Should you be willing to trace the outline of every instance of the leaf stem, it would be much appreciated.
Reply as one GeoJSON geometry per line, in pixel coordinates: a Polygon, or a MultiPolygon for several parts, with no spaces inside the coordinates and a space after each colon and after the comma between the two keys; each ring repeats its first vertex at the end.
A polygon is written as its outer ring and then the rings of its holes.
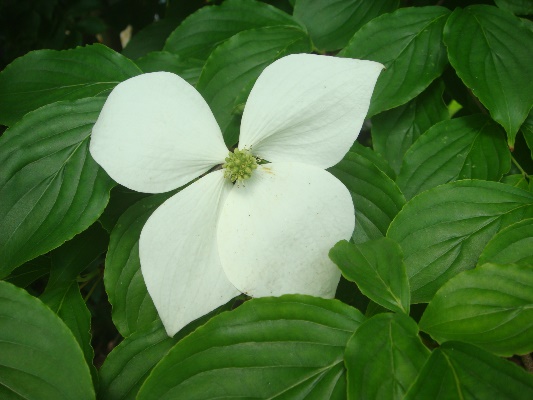
{"type": "Polygon", "coordinates": [[[526,178],[529,182],[530,178],[528,174],[521,166],[515,158],[511,155],[511,159],[513,163],[525,178],[526,178]]]}
{"type": "Polygon", "coordinates": [[[96,279],[94,283],[87,294],[84,298],[84,299],[85,304],[93,293],[100,280],[101,279],[96,279]]]}
{"type": "Polygon", "coordinates": [[[77,282],[80,283],[85,283],[93,279],[94,277],[99,275],[100,273],[101,272],[97,269],[95,269],[95,270],[85,275],[79,275],[77,278],[77,282]]]}

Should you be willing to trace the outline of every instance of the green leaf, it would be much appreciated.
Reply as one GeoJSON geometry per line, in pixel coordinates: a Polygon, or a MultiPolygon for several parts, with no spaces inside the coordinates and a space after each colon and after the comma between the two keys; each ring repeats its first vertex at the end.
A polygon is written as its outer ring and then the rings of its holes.
{"type": "Polygon", "coordinates": [[[390,178],[394,180],[397,177],[395,172],[384,158],[378,153],[374,151],[370,148],[362,145],[356,141],[350,149],[350,152],[357,154],[371,162],[379,169],[383,172],[390,178]]]}
{"type": "Polygon", "coordinates": [[[432,81],[441,75],[447,63],[446,51],[442,42],[442,30],[450,11],[445,8],[434,6],[428,7],[402,8],[391,14],[385,14],[369,22],[354,35],[347,46],[340,54],[345,57],[377,61],[385,65],[386,69],[381,73],[374,90],[368,114],[369,117],[381,112],[404,104],[418,95],[429,86],[432,81]]]}
{"type": "Polygon", "coordinates": [[[109,193],[114,183],[90,156],[88,147],[90,132],[104,102],[104,98],[91,98],[70,102],[56,103],[39,109],[26,115],[20,122],[5,132],[0,139],[0,199],[0,277],[5,276],[19,265],[57,247],[91,225],[103,211],[109,199],[109,193]]]}
{"type": "Polygon", "coordinates": [[[328,170],[343,183],[351,193],[355,208],[356,222],[353,238],[355,243],[362,243],[368,240],[375,239],[385,236],[390,223],[406,202],[403,195],[392,180],[365,157],[350,151],[337,165],[328,170]]]}
{"type": "Polygon", "coordinates": [[[100,217],[98,221],[107,232],[111,232],[121,215],[131,206],[143,198],[150,196],[150,194],[137,192],[117,184],[111,191],[109,203],[100,217]]]}
{"type": "Polygon", "coordinates": [[[142,228],[152,212],[175,192],[149,196],[141,200],[128,209],[119,219],[111,233],[109,247],[106,258],[104,277],[104,282],[109,301],[113,307],[112,314],[113,322],[122,336],[126,337],[135,331],[147,328],[154,321],[160,321],[154,305],[149,295],[140,269],[139,250],[139,239],[142,228]]]}
{"type": "Polygon", "coordinates": [[[27,262],[13,270],[9,276],[5,278],[6,281],[11,283],[18,287],[25,288],[40,278],[50,273],[51,265],[51,261],[49,256],[41,256],[27,262]]]}
{"type": "Polygon", "coordinates": [[[506,264],[515,263],[521,265],[533,265],[533,219],[529,218],[511,225],[502,230],[491,239],[484,249],[478,261],[478,265],[482,265],[488,262],[500,264],[506,264]]]}
{"type": "Polygon", "coordinates": [[[373,301],[369,301],[365,310],[365,315],[368,319],[376,315],[383,313],[388,313],[389,311],[387,308],[383,307],[375,302],[373,301]]]}
{"type": "Polygon", "coordinates": [[[0,282],[0,398],[7,400],[27,399],[32,400],[45,400],[70,399],[75,400],[94,399],[95,395],[89,371],[77,342],[68,328],[48,307],[25,291],[5,282],[0,282]]]}
{"type": "Polygon", "coordinates": [[[346,395],[345,369],[343,363],[344,349],[349,338],[365,318],[358,311],[338,301],[299,295],[286,295],[281,297],[253,299],[231,312],[219,315],[179,342],[155,368],[142,387],[138,397],[139,400],[238,398],[288,398],[344,399],[346,395]]]}
{"type": "Polygon", "coordinates": [[[336,299],[359,310],[364,310],[367,308],[370,301],[365,295],[363,295],[355,283],[351,282],[346,279],[341,275],[335,294],[335,299],[336,299]]]}
{"type": "Polygon", "coordinates": [[[177,340],[168,336],[160,323],[154,323],[147,329],[135,332],[125,339],[109,354],[100,370],[100,381],[99,398],[112,400],[113,399],[135,399],[140,387],[153,368],[170,349],[176,344],[177,340]]]}
{"type": "Polygon", "coordinates": [[[179,18],[166,18],[154,22],[144,28],[135,34],[127,44],[121,53],[126,57],[135,60],[145,56],[151,52],[160,51],[164,48],[166,40],[173,31],[177,28],[181,21],[179,18]]]}
{"type": "Polygon", "coordinates": [[[412,303],[428,302],[439,288],[451,278],[463,270],[472,269],[486,244],[498,231],[515,222],[533,216],[533,194],[504,184],[486,181],[466,180],[443,185],[420,194],[407,203],[391,224],[386,236],[399,243],[403,251],[407,274],[410,281],[412,303]]]}
{"type": "Polygon", "coordinates": [[[457,342],[448,342],[433,351],[417,379],[406,395],[405,400],[433,399],[438,400],[449,400],[453,399],[462,400],[491,399],[506,400],[530,400],[533,396],[533,376],[524,371],[516,365],[468,344],[457,342]]]}
{"type": "Polygon", "coordinates": [[[75,100],[87,97],[96,96],[110,90],[120,82],[141,73],[134,63],[107,47],[99,44],[63,51],[47,50],[33,51],[15,60],[0,73],[0,123],[9,126],[16,122],[25,114],[42,106],[62,100],[75,100]]]}
{"type": "Polygon", "coordinates": [[[529,148],[531,152],[531,157],[533,160],[533,110],[529,112],[528,116],[521,127],[521,131],[525,140],[527,145],[529,148]]]}
{"type": "Polygon", "coordinates": [[[109,240],[109,236],[99,223],[95,223],[85,231],[77,235],[72,239],[50,253],[52,263],[49,280],[45,291],[71,284],[78,276],[81,273],[101,257],[100,256],[107,250],[109,240]]]}
{"type": "Polygon", "coordinates": [[[79,274],[100,258],[107,248],[109,237],[107,232],[97,222],[89,228],[50,253],[51,259],[50,277],[44,292],[39,299],[46,304],[62,319],[72,332],[83,352],[95,384],[97,383],[97,371],[93,364],[94,351],[91,345],[91,315],[80,292],[76,279],[79,274]]]}
{"type": "Polygon", "coordinates": [[[403,256],[399,245],[389,238],[382,238],[360,244],[352,244],[346,241],[339,241],[330,251],[329,256],[337,265],[346,279],[356,283],[362,293],[373,301],[390,310],[402,313],[409,314],[410,296],[408,280],[402,260],[403,256]]]}
{"type": "Polygon", "coordinates": [[[433,83],[423,92],[405,105],[380,113],[372,118],[372,139],[374,150],[385,158],[397,175],[400,170],[404,154],[419,137],[424,132],[438,122],[448,119],[448,111],[442,99],[444,84],[439,80],[433,83]]]}
{"type": "Polygon", "coordinates": [[[139,389],[154,367],[168,352],[178,342],[219,313],[230,310],[234,304],[234,298],[231,301],[202,317],[194,321],[182,329],[173,337],[169,337],[160,322],[156,321],[143,330],[137,331],[126,338],[109,355],[100,370],[101,381],[100,385],[99,398],[106,399],[135,399],[139,389]]]}
{"type": "Polygon", "coordinates": [[[356,32],[365,24],[380,15],[386,13],[391,12],[397,9],[399,4],[399,0],[384,0],[377,2],[372,2],[357,0],[296,0],[293,14],[296,20],[301,21],[307,28],[316,47],[323,50],[336,50],[345,46],[353,35],[356,32]]]}
{"type": "Polygon", "coordinates": [[[532,32],[533,32],[533,21],[530,20],[526,18],[520,18],[520,22],[522,25],[524,27],[532,32]]]}
{"type": "Polygon", "coordinates": [[[524,175],[520,174],[515,174],[511,175],[505,176],[501,179],[501,182],[524,190],[529,190],[529,185],[526,179],[525,179],[524,175]]]}
{"type": "Polygon", "coordinates": [[[205,62],[192,59],[184,60],[178,55],[165,51],[160,51],[158,52],[152,52],[137,60],[136,63],[141,70],[146,73],[152,72],[163,71],[175,73],[195,87],[205,62]]]}
{"type": "Polygon", "coordinates": [[[511,12],[517,15],[529,15],[533,14],[533,2],[530,0],[494,0],[495,4],[500,8],[511,12]]]}
{"type": "Polygon", "coordinates": [[[85,360],[90,370],[94,384],[98,383],[97,372],[93,364],[94,355],[94,351],[91,345],[91,314],[87,307],[76,282],[66,283],[60,286],[55,286],[51,289],[46,290],[40,298],[41,301],[51,308],[53,312],[57,314],[71,331],[83,352],[85,360]]]}
{"type": "Polygon", "coordinates": [[[220,6],[211,6],[202,8],[185,19],[177,29],[168,37],[164,50],[177,54],[184,59],[191,58],[205,60],[214,48],[234,35],[243,31],[269,26],[288,25],[298,26],[291,16],[272,6],[252,0],[227,0],[220,6]]]}
{"type": "Polygon", "coordinates": [[[254,82],[265,68],[275,60],[286,55],[294,53],[302,53],[310,51],[310,43],[307,34],[297,27],[283,26],[274,26],[240,32],[215,49],[209,57],[203,69],[196,87],[210,106],[224,135],[225,142],[229,147],[237,143],[240,121],[240,116],[234,114],[234,107],[242,102],[242,89],[247,89],[246,98],[254,82]],[[240,97],[237,104],[234,101],[240,97]]]}
{"type": "Polygon", "coordinates": [[[450,116],[457,114],[465,116],[471,114],[479,113],[482,107],[476,97],[472,93],[470,89],[466,87],[462,80],[458,77],[456,72],[452,66],[448,65],[445,70],[442,76],[442,79],[445,85],[445,97],[453,100],[448,104],[448,108],[450,116]]]}
{"type": "Polygon", "coordinates": [[[429,350],[423,345],[418,336],[418,327],[414,320],[404,315],[387,313],[377,315],[366,321],[359,327],[347,344],[345,355],[345,362],[347,370],[348,392],[348,400],[365,399],[402,399],[424,365],[429,356],[429,350]]]}
{"type": "Polygon", "coordinates": [[[533,80],[531,80],[531,54],[533,54],[533,33],[524,27],[517,18],[507,12],[491,6],[475,5],[463,9],[457,8],[448,20],[444,32],[444,40],[448,49],[448,57],[457,74],[489,111],[492,118],[504,127],[507,133],[509,147],[514,147],[516,133],[533,105],[533,80]]]}
{"type": "Polygon", "coordinates": [[[401,170],[396,182],[406,197],[410,199],[417,194],[441,184],[463,179],[478,179],[499,181],[505,173],[509,171],[511,164],[511,157],[505,141],[505,135],[501,128],[489,118],[480,114],[444,121],[435,125],[422,135],[405,154],[401,170]]]}
{"type": "Polygon", "coordinates": [[[499,264],[486,264],[469,271],[465,271],[448,281],[436,294],[427,307],[420,321],[420,328],[431,335],[438,342],[457,340],[476,345],[501,356],[511,356],[515,354],[526,354],[533,351],[533,265],[499,264]]]}

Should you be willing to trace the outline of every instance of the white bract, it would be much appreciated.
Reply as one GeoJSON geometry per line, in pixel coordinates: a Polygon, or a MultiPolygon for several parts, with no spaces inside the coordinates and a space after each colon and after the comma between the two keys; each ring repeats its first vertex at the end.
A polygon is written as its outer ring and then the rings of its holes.
{"type": "Polygon", "coordinates": [[[229,153],[213,114],[200,94],[176,74],[161,72],[140,75],[119,84],[109,96],[93,129],[90,150],[93,157],[117,182],[136,191],[158,193],[176,189],[196,178],[202,177],[167,200],[149,218],[141,233],[139,248],[142,273],[150,295],[169,335],[173,335],[187,324],[230,300],[241,292],[256,297],[296,293],[333,298],[341,274],[328,257],[328,251],[337,241],[350,238],[355,224],[354,209],[350,193],[335,177],[325,170],[341,160],[357,137],[367,112],[373,88],[383,65],[374,62],[305,54],[284,56],[266,68],[256,82],[248,98],[242,118],[238,148],[270,162],[248,167],[234,185],[227,170],[219,169],[202,176],[212,168],[225,163],[229,153]]]}

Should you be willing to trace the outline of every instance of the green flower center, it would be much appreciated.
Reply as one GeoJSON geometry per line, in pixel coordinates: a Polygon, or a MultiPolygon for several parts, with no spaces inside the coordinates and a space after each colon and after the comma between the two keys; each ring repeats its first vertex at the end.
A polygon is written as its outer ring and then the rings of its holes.
{"type": "Polygon", "coordinates": [[[222,166],[224,170],[224,178],[228,179],[232,182],[237,182],[239,183],[251,177],[252,173],[257,167],[257,159],[251,154],[249,150],[243,149],[244,150],[235,149],[234,152],[229,153],[228,157],[225,158],[225,162],[222,166]]]}

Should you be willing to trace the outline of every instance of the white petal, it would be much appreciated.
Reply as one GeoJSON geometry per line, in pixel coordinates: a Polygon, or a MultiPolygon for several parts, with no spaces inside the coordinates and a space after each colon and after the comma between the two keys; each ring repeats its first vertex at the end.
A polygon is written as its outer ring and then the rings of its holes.
{"type": "Polygon", "coordinates": [[[239,293],[226,277],[220,263],[217,247],[216,230],[220,210],[232,186],[223,177],[222,171],[215,171],[202,178],[166,201],[149,218],[141,233],[139,248],[142,273],[151,297],[168,334],[172,336],[190,322],[202,316],[228,301],[239,293]]]}
{"type": "Polygon", "coordinates": [[[289,161],[306,163],[324,168],[332,166],[340,161],[358,136],[368,109],[373,89],[383,65],[369,61],[305,54],[297,54],[283,57],[266,68],[256,82],[248,98],[242,119],[239,148],[252,148],[253,153],[271,162],[289,161]]]}
{"type": "Polygon", "coordinates": [[[156,72],[135,77],[120,83],[110,94],[92,131],[90,150],[93,157],[115,181],[133,190],[152,193],[165,192],[182,186],[224,160],[228,152],[224,144],[220,130],[209,107],[201,96],[191,85],[175,74],[164,72],[156,72]]]}
{"type": "Polygon", "coordinates": [[[260,166],[249,180],[238,186],[236,184],[227,199],[220,217],[218,232],[219,252],[223,267],[230,281],[241,291],[255,297],[296,293],[333,298],[341,273],[328,257],[329,250],[337,241],[351,237],[355,221],[352,199],[346,187],[332,175],[319,168],[298,163],[275,163],[260,166]]]}

